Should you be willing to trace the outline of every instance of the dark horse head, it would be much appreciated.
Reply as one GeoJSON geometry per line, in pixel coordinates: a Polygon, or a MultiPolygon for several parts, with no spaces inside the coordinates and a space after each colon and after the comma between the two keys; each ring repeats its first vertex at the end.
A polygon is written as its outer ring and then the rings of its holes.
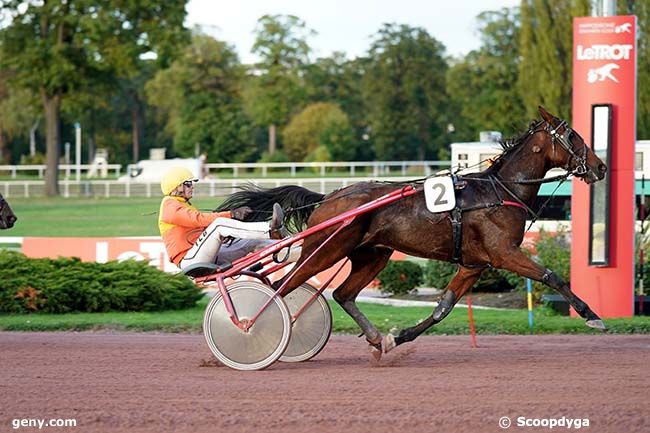
{"type": "Polygon", "coordinates": [[[607,170],[607,166],[594,153],[587,145],[582,137],[567,124],[567,122],[552,115],[541,106],[538,107],[542,120],[532,123],[528,131],[504,145],[507,153],[515,148],[526,148],[531,152],[527,155],[518,155],[519,158],[524,158],[534,163],[534,153],[545,159],[545,163],[541,168],[546,171],[552,168],[560,167],[589,184],[603,179],[607,170]]]}
{"type": "Polygon", "coordinates": [[[17,219],[16,215],[15,215],[7,202],[0,193],[0,229],[7,229],[12,228],[14,224],[17,219]]]}

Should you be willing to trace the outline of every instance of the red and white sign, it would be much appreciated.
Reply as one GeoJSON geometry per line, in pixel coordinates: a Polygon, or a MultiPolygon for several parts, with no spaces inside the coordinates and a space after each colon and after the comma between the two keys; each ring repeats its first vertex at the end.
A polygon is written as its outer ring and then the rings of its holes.
{"type": "Polygon", "coordinates": [[[636,16],[612,16],[608,17],[583,17],[574,19],[573,35],[574,39],[573,74],[573,114],[572,125],[590,145],[592,126],[592,104],[612,104],[611,158],[608,162],[608,175],[610,179],[610,238],[609,263],[607,267],[589,266],[589,259],[590,187],[578,179],[573,181],[572,218],[571,289],[602,317],[624,317],[633,315],[634,261],[634,210],[635,202],[634,179],[634,162],[636,131],[636,16]]]}
{"type": "MultiPolygon", "coordinates": [[[[132,259],[148,261],[151,265],[168,272],[180,272],[179,268],[170,262],[162,240],[158,237],[106,238],[62,238],[24,237],[22,243],[22,251],[27,257],[38,258],[76,257],[84,261],[105,263],[111,260],[123,260],[132,259]]],[[[318,287],[328,280],[330,275],[339,267],[335,265],[331,269],[326,270],[311,278],[309,282],[318,287]]],[[[341,284],[350,272],[350,266],[348,263],[331,283],[331,287],[336,287],[341,284]]],[[[279,271],[271,277],[271,280],[277,280],[290,270],[290,266],[279,271]]],[[[397,260],[402,260],[406,257],[403,253],[395,252],[390,259],[397,260]]],[[[240,277],[247,280],[249,277],[240,277]]]]}

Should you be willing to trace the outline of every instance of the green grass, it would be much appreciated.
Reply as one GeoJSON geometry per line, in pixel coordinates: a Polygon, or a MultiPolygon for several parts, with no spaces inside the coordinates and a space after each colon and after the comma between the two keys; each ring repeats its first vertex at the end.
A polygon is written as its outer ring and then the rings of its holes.
{"type": "MultiPolygon", "coordinates": [[[[201,330],[204,309],[207,303],[205,299],[199,302],[196,307],[187,310],[150,313],[80,313],[58,314],[30,314],[24,315],[0,314],[0,331],[64,331],[99,330],[104,329],[130,331],[197,332],[201,330]]],[[[395,307],[360,303],[360,308],[383,333],[412,326],[429,315],[432,309],[426,307],[395,307]]],[[[474,309],[476,331],[480,334],[530,334],[526,310],[478,310],[474,309]]],[[[580,333],[595,334],[600,332],[586,327],[583,320],[554,315],[544,308],[540,308],[535,313],[534,334],[547,334],[551,333],[568,334],[580,333]]],[[[431,329],[428,334],[469,334],[467,310],[463,308],[457,308],[442,322],[431,329]]],[[[611,333],[650,333],[650,317],[635,317],[627,319],[617,319],[605,320],[611,333]]],[[[335,303],[330,303],[333,313],[334,325],[333,329],[335,333],[357,334],[360,330],[350,317],[335,303]]]]}
{"type": "MultiPolygon", "coordinates": [[[[155,198],[10,198],[10,205],[19,219],[11,230],[1,233],[5,236],[84,237],[151,236],[159,235],[157,224],[159,206],[161,198],[155,198]]],[[[194,205],[201,209],[210,209],[217,206],[219,199],[202,197],[193,201],[194,205]]]]}

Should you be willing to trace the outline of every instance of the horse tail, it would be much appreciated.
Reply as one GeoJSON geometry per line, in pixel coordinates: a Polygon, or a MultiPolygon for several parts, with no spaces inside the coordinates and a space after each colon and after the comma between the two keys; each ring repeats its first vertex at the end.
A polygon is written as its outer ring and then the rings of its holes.
{"type": "Polygon", "coordinates": [[[318,203],[326,196],[296,185],[283,186],[267,189],[251,184],[239,186],[240,191],[236,192],[228,197],[215,211],[223,211],[230,210],[247,205],[254,211],[246,217],[246,221],[261,221],[268,220],[271,216],[274,203],[279,203],[285,211],[285,223],[291,231],[301,231],[306,225],[308,219],[318,203]]]}

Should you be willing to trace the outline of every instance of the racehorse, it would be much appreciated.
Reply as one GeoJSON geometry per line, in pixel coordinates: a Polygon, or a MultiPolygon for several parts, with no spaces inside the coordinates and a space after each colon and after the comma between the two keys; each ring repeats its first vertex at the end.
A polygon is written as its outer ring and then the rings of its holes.
{"type": "Polygon", "coordinates": [[[8,203],[0,193],[0,229],[7,229],[12,228],[17,219],[16,215],[13,212],[8,203]]]}
{"type": "MultiPolygon", "coordinates": [[[[424,194],[420,192],[359,216],[331,240],[333,247],[323,248],[300,269],[287,275],[289,291],[346,257],[351,261],[351,271],[348,277],[333,293],[333,297],[361,328],[376,359],[396,346],[412,340],[447,316],[461,297],[475,284],[484,270],[490,267],[503,269],[543,283],[559,292],[586,321],[587,325],[604,331],[605,327],[598,315],[572,292],[568,284],[552,271],[535,262],[520,250],[527,219],[545,176],[550,169],[558,167],[590,184],[604,178],[607,167],[588,147],[581,136],[569,127],[567,123],[538,107],[542,119],[532,123],[527,131],[502,144],[504,151],[489,168],[479,173],[455,177],[456,209],[447,212],[431,213],[426,207],[424,194]],[[413,256],[458,263],[458,270],[447,286],[441,301],[428,318],[414,326],[403,330],[396,336],[389,334],[382,338],[378,330],[356,306],[355,299],[359,293],[386,265],[394,249],[413,256]]],[[[288,209],[287,218],[292,218],[294,224],[313,226],[406,185],[407,183],[361,182],[325,195],[294,186],[263,189],[250,186],[232,195],[220,206],[219,211],[248,205],[258,212],[250,216],[251,221],[267,218],[275,200],[288,209]]],[[[338,226],[334,227],[305,238],[298,267],[338,226]]],[[[422,189],[422,184],[414,183],[416,188],[422,189]]]]}

